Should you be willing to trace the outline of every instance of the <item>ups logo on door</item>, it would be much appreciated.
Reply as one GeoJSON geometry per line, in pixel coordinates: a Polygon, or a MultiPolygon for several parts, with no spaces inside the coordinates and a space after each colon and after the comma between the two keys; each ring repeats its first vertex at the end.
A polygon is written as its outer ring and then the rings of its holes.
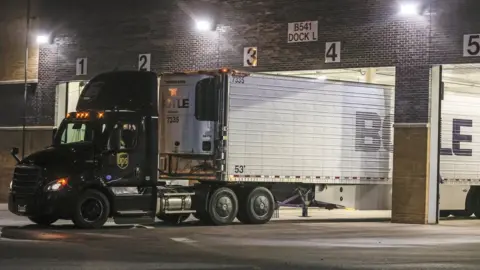
{"type": "Polygon", "coordinates": [[[129,163],[129,157],[128,153],[118,153],[117,156],[117,165],[120,169],[124,169],[128,167],[129,163]]]}

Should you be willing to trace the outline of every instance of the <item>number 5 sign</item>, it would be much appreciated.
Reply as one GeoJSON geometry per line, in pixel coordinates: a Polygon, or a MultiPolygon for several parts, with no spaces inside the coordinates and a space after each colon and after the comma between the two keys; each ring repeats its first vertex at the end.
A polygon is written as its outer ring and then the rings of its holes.
{"type": "Polygon", "coordinates": [[[480,56],[480,34],[466,34],[468,35],[464,35],[463,50],[463,56],[466,57],[476,57],[480,56]]]}

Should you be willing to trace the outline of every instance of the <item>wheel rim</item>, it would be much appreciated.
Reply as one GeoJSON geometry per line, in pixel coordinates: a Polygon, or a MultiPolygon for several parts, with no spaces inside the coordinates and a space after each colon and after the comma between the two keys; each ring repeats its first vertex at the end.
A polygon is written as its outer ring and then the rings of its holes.
{"type": "Polygon", "coordinates": [[[266,216],[269,212],[270,205],[269,201],[267,197],[263,195],[259,195],[261,196],[257,196],[253,201],[253,211],[257,217],[262,217],[266,216]]]}
{"type": "Polygon", "coordinates": [[[95,221],[99,220],[103,213],[103,205],[98,199],[90,198],[82,202],[80,212],[83,219],[88,222],[95,222],[95,221]]]}
{"type": "Polygon", "coordinates": [[[233,203],[231,198],[227,196],[223,196],[219,198],[216,204],[215,210],[219,217],[220,216],[221,218],[225,218],[229,217],[232,212],[233,208],[233,203]]]}

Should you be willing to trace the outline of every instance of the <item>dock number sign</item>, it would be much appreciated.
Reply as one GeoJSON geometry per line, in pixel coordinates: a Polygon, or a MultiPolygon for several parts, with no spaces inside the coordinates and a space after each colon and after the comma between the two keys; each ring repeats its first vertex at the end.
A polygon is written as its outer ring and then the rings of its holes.
{"type": "Polygon", "coordinates": [[[466,34],[468,35],[464,35],[463,48],[463,56],[466,57],[476,57],[480,56],[480,34],[466,34]]]}
{"type": "Polygon", "coordinates": [[[87,58],[77,58],[76,61],[76,75],[78,76],[83,75],[87,75],[88,64],[87,59],[87,58]]]}
{"type": "Polygon", "coordinates": [[[304,22],[298,22],[288,23],[288,43],[307,42],[318,41],[318,21],[306,21],[304,22]]]}
{"type": "Polygon", "coordinates": [[[143,71],[150,71],[151,65],[151,54],[140,54],[138,58],[138,70],[143,71]]]}
{"type": "Polygon", "coordinates": [[[258,53],[257,47],[245,47],[244,50],[244,67],[256,67],[257,65],[257,51],[258,53]]]}

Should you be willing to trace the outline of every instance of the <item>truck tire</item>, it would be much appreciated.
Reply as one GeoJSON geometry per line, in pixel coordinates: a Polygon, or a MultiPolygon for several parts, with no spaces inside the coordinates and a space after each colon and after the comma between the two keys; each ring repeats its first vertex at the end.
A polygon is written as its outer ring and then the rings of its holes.
{"type": "Polygon", "coordinates": [[[44,226],[49,226],[57,221],[58,219],[57,217],[49,215],[41,215],[39,216],[29,216],[28,219],[33,222],[39,225],[44,226]]]}
{"type": "Polygon", "coordinates": [[[264,187],[257,187],[252,190],[246,194],[248,196],[241,196],[239,208],[239,212],[237,217],[242,223],[249,224],[264,224],[268,222],[272,217],[274,213],[275,209],[275,202],[274,197],[270,190],[264,187]]]}
{"type": "Polygon", "coordinates": [[[87,190],[82,194],[81,194],[76,204],[73,217],[73,221],[75,225],[79,228],[86,229],[96,229],[100,228],[105,224],[108,219],[110,211],[110,204],[106,196],[102,193],[96,190],[87,190]]]}
{"type": "Polygon", "coordinates": [[[473,213],[469,211],[465,210],[455,210],[451,212],[453,216],[458,217],[466,218],[470,217],[473,213]]]}
{"type": "Polygon", "coordinates": [[[183,222],[189,218],[190,214],[160,214],[156,216],[158,217],[157,218],[161,220],[165,223],[168,224],[175,225],[179,224],[183,222]]]}
{"type": "Polygon", "coordinates": [[[200,221],[200,223],[207,225],[213,224],[213,223],[208,213],[194,213],[193,216],[200,221]]]}
{"type": "Polygon", "coordinates": [[[238,211],[238,200],[236,195],[230,188],[222,187],[215,190],[210,197],[208,207],[208,211],[209,217],[211,221],[214,225],[226,225],[231,224],[237,215],[238,211]]]}

